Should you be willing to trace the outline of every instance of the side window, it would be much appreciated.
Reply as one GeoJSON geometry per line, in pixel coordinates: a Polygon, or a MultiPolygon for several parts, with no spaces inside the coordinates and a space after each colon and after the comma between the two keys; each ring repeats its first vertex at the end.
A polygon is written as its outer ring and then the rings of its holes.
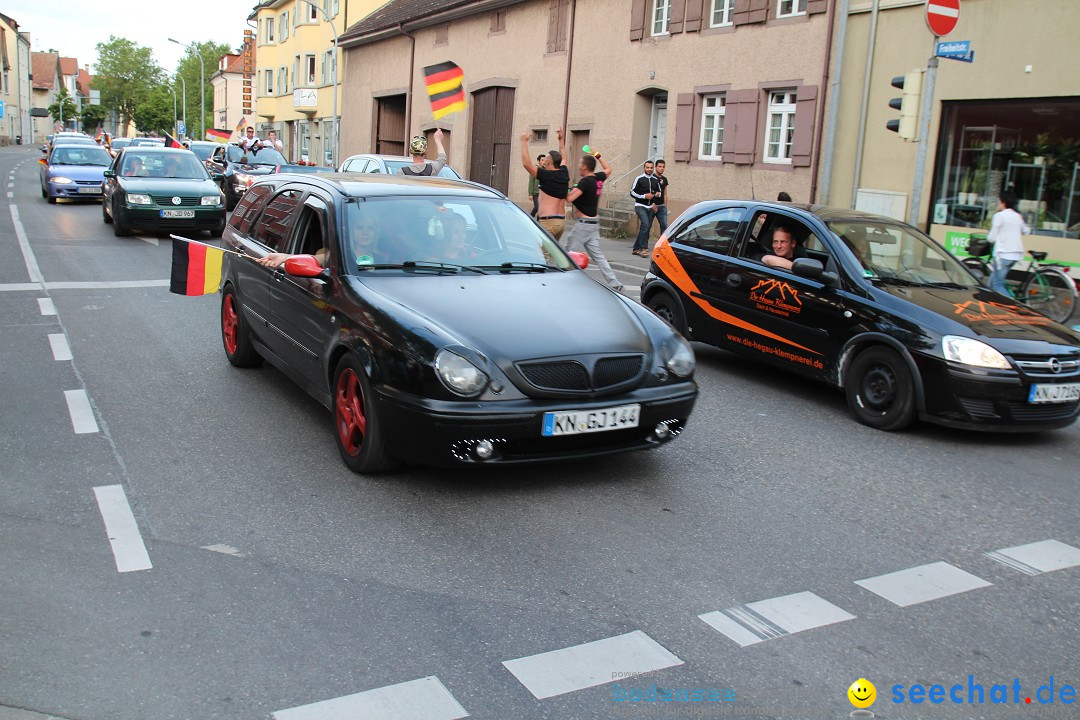
{"type": "Polygon", "coordinates": [[[292,254],[316,255],[318,257],[324,257],[327,249],[326,236],[326,218],[325,205],[319,200],[310,197],[300,211],[296,226],[297,230],[290,248],[292,254]]]}
{"type": "Polygon", "coordinates": [[[296,219],[301,192],[295,189],[289,189],[279,193],[271,199],[257,221],[252,234],[254,240],[262,244],[273,252],[282,252],[296,219]]]}
{"type": "Polygon", "coordinates": [[[744,208],[736,207],[717,210],[697,218],[679,230],[677,235],[672,238],[672,242],[686,245],[710,252],[727,255],[731,253],[741,220],[745,212],[744,208]]]}
{"type": "Polygon", "coordinates": [[[273,189],[271,185],[256,185],[248,190],[242,197],[231,216],[230,223],[240,234],[247,236],[250,232],[252,223],[257,216],[273,189]]]}
{"type": "Polygon", "coordinates": [[[821,261],[823,265],[828,265],[830,254],[827,247],[804,223],[782,214],[762,211],[756,214],[751,223],[751,231],[747,242],[742,252],[742,256],[760,261],[764,255],[785,255],[790,252],[790,259],[813,258],[821,261]],[[774,247],[774,239],[778,232],[794,240],[794,244],[789,248],[786,242],[784,248],[774,247]]]}

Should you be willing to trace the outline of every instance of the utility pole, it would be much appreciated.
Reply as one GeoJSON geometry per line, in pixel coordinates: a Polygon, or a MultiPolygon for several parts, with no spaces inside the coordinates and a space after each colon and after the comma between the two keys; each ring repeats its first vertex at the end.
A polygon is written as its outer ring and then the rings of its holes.
{"type": "Polygon", "coordinates": [[[909,206],[907,222],[911,225],[917,225],[924,179],[926,159],[929,144],[928,139],[936,76],[939,60],[936,54],[936,48],[937,36],[934,36],[924,84],[918,130],[919,145],[917,155],[911,200],[909,206]]]}

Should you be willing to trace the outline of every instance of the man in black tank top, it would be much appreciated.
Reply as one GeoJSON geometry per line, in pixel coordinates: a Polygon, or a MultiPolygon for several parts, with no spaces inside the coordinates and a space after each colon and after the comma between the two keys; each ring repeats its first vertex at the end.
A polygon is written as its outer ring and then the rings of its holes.
{"type": "Polygon", "coordinates": [[[425,156],[427,148],[427,139],[422,136],[415,136],[410,143],[410,149],[412,156],[412,164],[400,168],[398,172],[408,176],[431,176],[436,175],[447,165],[447,157],[442,142],[443,132],[437,128],[433,136],[438,152],[437,159],[430,163],[426,161],[425,156]]]}

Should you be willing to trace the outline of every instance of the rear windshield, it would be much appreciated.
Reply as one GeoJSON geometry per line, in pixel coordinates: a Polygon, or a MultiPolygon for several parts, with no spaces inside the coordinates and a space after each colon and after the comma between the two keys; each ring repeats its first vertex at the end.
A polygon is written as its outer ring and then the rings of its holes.
{"type": "MultiPolygon", "coordinates": [[[[388,173],[393,174],[398,173],[400,169],[412,164],[410,160],[385,160],[388,173]]],[[[441,177],[455,179],[460,179],[460,175],[448,165],[445,165],[436,176],[441,177]]]]}

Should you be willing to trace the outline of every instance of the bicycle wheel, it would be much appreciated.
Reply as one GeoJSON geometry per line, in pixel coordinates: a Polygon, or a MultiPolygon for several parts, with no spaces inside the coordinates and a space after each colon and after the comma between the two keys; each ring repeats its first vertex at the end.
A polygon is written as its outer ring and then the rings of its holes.
{"type": "Polygon", "coordinates": [[[1071,316],[1075,309],[1077,292],[1074,282],[1064,273],[1058,270],[1046,268],[1040,268],[1030,275],[1020,288],[1020,299],[1033,309],[1060,323],[1065,323],[1071,316]]]}

